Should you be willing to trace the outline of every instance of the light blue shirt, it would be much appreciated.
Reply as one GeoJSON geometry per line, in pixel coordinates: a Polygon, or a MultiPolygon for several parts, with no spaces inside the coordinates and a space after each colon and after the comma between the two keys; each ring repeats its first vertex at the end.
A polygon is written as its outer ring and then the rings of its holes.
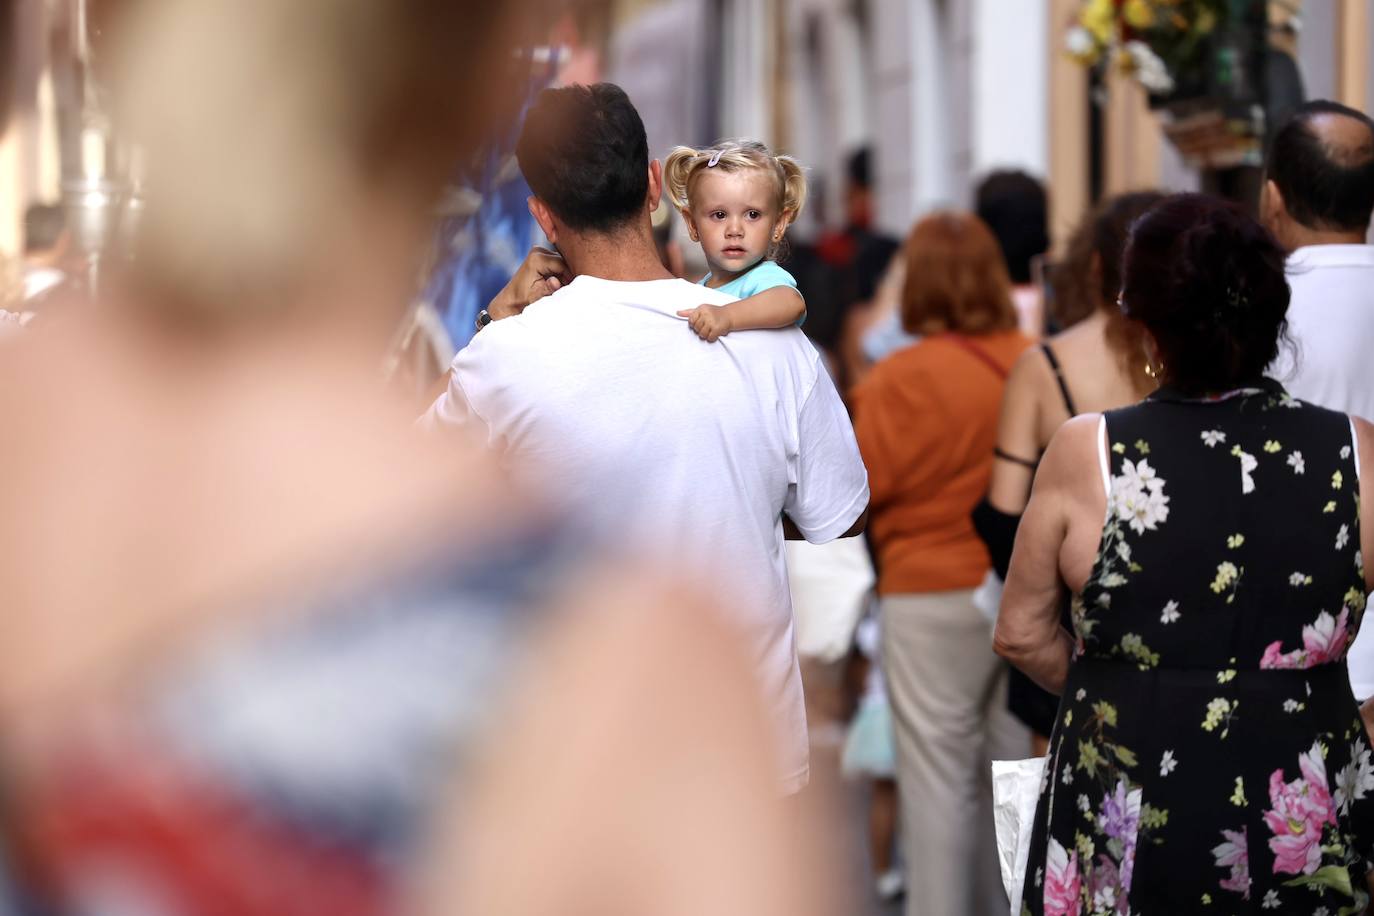
{"type": "MultiPolygon", "coordinates": [[[[766,259],[733,280],[718,288],[718,291],[743,299],[776,287],[785,286],[797,291],[797,284],[792,275],[772,261],[766,259]]],[[[713,275],[708,273],[698,284],[705,285],[713,275]]],[[[795,324],[802,326],[806,316],[804,312],[795,324]]]]}

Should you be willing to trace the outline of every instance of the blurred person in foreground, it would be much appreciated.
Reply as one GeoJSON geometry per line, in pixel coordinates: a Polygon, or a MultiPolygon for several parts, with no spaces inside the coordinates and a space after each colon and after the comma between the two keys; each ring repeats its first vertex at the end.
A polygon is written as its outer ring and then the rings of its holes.
{"type": "MultiPolygon", "coordinates": [[[[1363,113],[1327,100],[1304,103],[1276,133],[1270,147],[1260,205],[1261,218],[1288,253],[1286,272],[1293,296],[1288,315],[1290,339],[1270,370],[1295,396],[1332,409],[1374,419],[1374,247],[1366,243],[1374,206],[1374,123],[1363,113]]],[[[1374,698],[1374,633],[1366,633],[1352,646],[1349,662],[1353,689],[1358,699],[1374,698]]]]}
{"type": "Polygon", "coordinates": [[[1374,510],[1361,495],[1361,468],[1374,467],[1374,429],[1365,421],[1299,401],[1263,373],[1279,346],[1289,301],[1283,251],[1263,227],[1231,203],[1190,193],[1166,198],[1134,223],[1124,258],[1121,308],[1144,328],[1147,358],[1162,386],[1140,405],[1072,418],[1054,434],[1020,525],[996,631],[996,650],[1062,699],[1033,827],[1023,898],[1031,914],[1237,912],[1362,913],[1369,900],[1365,880],[1374,852],[1374,779],[1368,736],[1349,686],[1344,656],[1363,616],[1370,580],[1362,559],[1374,545],[1374,510]],[[1060,626],[1062,588],[1073,592],[1073,636],[1060,626]]]}
{"type": "MultiPolygon", "coordinates": [[[[780,789],[797,793],[809,780],[807,730],[783,548],[784,536],[820,543],[861,532],[870,493],[850,421],[815,348],[796,327],[739,332],[709,343],[693,334],[681,313],[701,305],[730,303],[736,297],[671,276],[660,259],[651,233],[651,213],[660,203],[662,169],[649,159],[641,117],[621,88],[606,83],[543,91],[530,107],[516,153],[532,192],[531,211],[560,256],[537,248],[526,262],[555,291],[541,298],[513,285],[492,303],[487,324],[453,362],[449,385],[425,417],[430,425],[467,430],[523,463],[552,494],[595,494],[574,510],[594,530],[607,530],[695,577],[733,612],[766,697],[780,789]]],[[[766,244],[772,225],[759,219],[750,224],[766,244]]]]}
{"type": "Polygon", "coordinates": [[[923,339],[881,361],[852,393],[856,435],[871,480],[871,535],[878,558],[883,668],[894,724],[910,916],[1005,913],[1006,901],[998,880],[991,810],[990,759],[1025,756],[1029,737],[1006,710],[1006,668],[990,650],[991,623],[973,604],[973,593],[989,569],[988,554],[974,530],[969,514],[987,489],[1003,387],[1011,367],[1032,342],[1017,330],[1007,274],[995,238],[973,214],[941,211],[917,222],[905,244],[906,270],[901,312],[906,330],[923,339]]]}
{"type": "MultiPolygon", "coordinates": [[[[616,570],[614,541],[598,539],[468,443],[422,434],[379,382],[382,355],[415,285],[437,191],[456,161],[474,151],[501,95],[516,40],[498,5],[407,1],[207,0],[125,6],[107,32],[121,43],[120,122],[147,147],[148,229],[132,274],[111,281],[109,298],[70,322],[8,338],[0,365],[0,616],[0,758],[5,806],[0,828],[0,887],[6,912],[228,914],[435,912],[476,914],[794,912],[820,906],[810,866],[789,858],[761,719],[736,638],[712,605],[647,570],[632,578],[616,570]]],[[[522,270],[513,287],[545,282],[522,270]]]]}
{"type": "MultiPolygon", "coordinates": [[[[994,573],[1004,582],[1012,551],[1017,523],[1028,499],[1036,468],[1054,432],[1066,420],[1083,412],[1099,412],[1138,401],[1155,388],[1145,370],[1141,330],[1122,315],[1115,302],[1121,285],[1121,258],[1130,224],[1163,196],[1155,192],[1138,192],[1114,197],[1097,208],[1076,231],[1069,248],[1086,247],[1092,252],[1084,265],[1096,309],[1078,324],[1025,352],[1013,367],[1003,396],[988,494],[975,510],[973,522],[989,551],[994,573]]],[[[1035,755],[1044,755],[1059,699],[1039,689],[1019,671],[1011,671],[1008,693],[1012,712],[1033,731],[1035,755]]]]}

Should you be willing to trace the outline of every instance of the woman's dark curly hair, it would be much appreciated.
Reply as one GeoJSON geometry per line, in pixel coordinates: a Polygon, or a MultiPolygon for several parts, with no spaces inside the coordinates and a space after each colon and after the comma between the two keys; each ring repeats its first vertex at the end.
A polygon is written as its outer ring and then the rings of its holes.
{"type": "Polygon", "coordinates": [[[1128,317],[1141,323],[1153,336],[1159,348],[1166,382],[1189,393],[1222,391],[1260,377],[1277,354],[1284,333],[1290,293],[1284,270],[1286,254],[1266,228],[1234,204],[1204,194],[1179,194],[1168,197],[1150,209],[1132,227],[1123,263],[1122,308],[1128,317]]]}

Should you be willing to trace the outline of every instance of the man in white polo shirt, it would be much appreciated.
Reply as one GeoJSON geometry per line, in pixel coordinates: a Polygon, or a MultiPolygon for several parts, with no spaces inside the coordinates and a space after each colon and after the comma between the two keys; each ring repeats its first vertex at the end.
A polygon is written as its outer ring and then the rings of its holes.
{"type": "MultiPolygon", "coordinates": [[[[1271,144],[1261,200],[1261,218],[1289,252],[1287,274],[1292,294],[1287,318],[1290,339],[1270,371],[1298,399],[1374,420],[1374,246],[1365,243],[1374,207],[1374,123],[1363,113],[1327,100],[1304,103],[1278,131],[1271,144]]],[[[1354,694],[1362,701],[1374,695],[1374,621],[1366,620],[1348,658],[1354,694]]]]}
{"type": "Polygon", "coordinates": [[[534,471],[551,492],[572,494],[593,524],[697,577],[741,623],[779,739],[779,778],[786,792],[799,790],[809,777],[807,735],[783,550],[784,532],[817,543],[859,533],[868,503],[867,479],[846,412],[815,348],[795,329],[737,332],[710,344],[699,339],[677,313],[706,302],[724,303],[733,297],[670,276],[658,258],[649,223],[662,187],[659,163],[649,161],[643,124],[624,92],[609,83],[544,91],[529,111],[516,154],[532,190],[531,211],[562,256],[537,249],[486,311],[491,319],[454,361],[448,389],[429,410],[429,421],[470,427],[534,471]]]}

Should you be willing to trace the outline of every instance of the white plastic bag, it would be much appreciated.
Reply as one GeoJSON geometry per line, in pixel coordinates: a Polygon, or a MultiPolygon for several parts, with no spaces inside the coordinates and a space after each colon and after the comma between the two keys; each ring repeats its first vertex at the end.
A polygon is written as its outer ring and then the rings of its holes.
{"type": "Polygon", "coordinates": [[[862,536],[839,539],[819,545],[801,541],[786,541],[786,557],[795,621],[795,633],[798,654],[826,662],[838,661],[849,649],[856,626],[864,611],[866,598],[875,583],[875,574],[862,536]]]}
{"type": "Polygon", "coordinates": [[[990,624],[995,625],[998,618],[1004,583],[994,570],[989,569],[986,574],[984,580],[974,592],[972,599],[973,604],[980,611],[990,624]]]}
{"type": "Polygon", "coordinates": [[[1003,882],[1010,904],[1010,916],[1021,916],[1023,886],[1029,856],[1033,822],[1047,763],[1047,756],[1020,760],[992,761],[993,806],[999,862],[1003,882]]]}

